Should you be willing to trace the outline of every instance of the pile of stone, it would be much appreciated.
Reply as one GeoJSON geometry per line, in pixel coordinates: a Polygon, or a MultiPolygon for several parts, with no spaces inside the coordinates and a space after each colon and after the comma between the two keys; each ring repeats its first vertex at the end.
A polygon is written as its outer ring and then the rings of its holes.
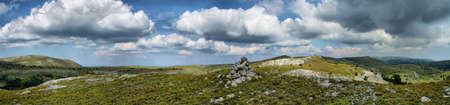
{"type": "Polygon", "coordinates": [[[228,81],[227,80],[226,86],[229,85],[233,86],[234,87],[238,85],[238,84],[243,82],[247,80],[250,80],[254,78],[260,78],[250,66],[247,58],[245,57],[241,57],[241,60],[237,62],[232,66],[232,70],[225,76],[230,79],[232,80],[228,81]]]}

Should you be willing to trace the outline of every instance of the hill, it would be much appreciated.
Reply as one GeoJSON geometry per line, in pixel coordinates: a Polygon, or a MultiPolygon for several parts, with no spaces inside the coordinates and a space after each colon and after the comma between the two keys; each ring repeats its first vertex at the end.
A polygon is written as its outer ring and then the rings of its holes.
{"type": "Polygon", "coordinates": [[[82,67],[81,65],[73,61],[66,59],[52,58],[52,57],[36,55],[28,55],[24,56],[10,57],[4,58],[0,58],[0,61],[12,63],[19,64],[27,66],[45,66],[50,67],[48,66],[57,67],[66,67],[71,68],[78,67],[82,67]]]}
{"type": "Polygon", "coordinates": [[[199,71],[208,70],[211,72],[174,72],[156,71],[134,74],[81,75],[81,76],[58,79],[46,82],[41,85],[21,90],[0,90],[0,103],[5,104],[336,104],[340,105],[355,104],[361,105],[370,104],[433,104],[442,105],[450,103],[446,98],[450,95],[449,80],[440,81],[428,83],[422,83],[401,85],[391,84],[380,84],[363,81],[346,81],[337,79],[317,78],[310,78],[303,76],[287,75],[289,72],[301,69],[317,72],[338,74],[351,77],[355,73],[361,73],[362,69],[351,64],[318,56],[310,57],[286,57],[263,61],[250,64],[260,78],[245,81],[234,87],[226,87],[228,78],[225,75],[231,72],[228,65],[198,66],[175,66],[190,71],[195,69],[199,71]]]}
{"type": "Polygon", "coordinates": [[[391,64],[421,64],[429,62],[430,62],[434,61],[430,59],[412,58],[404,57],[388,56],[384,56],[386,57],[374,57],[374,58],[379,60],[384,61],[391,64]]]}
{"type": "Polygon", "coordinates": [[[423,65],[427,65],[426,66],[435,68],[440,69],[446,71],[450,71],[450,60],[443,60],[445,61],[441,61],[429,62],[423,65]]]}
{"type": "Polygon", "coordinates": [[[392,82],[397,83],[412,83],[425,82],[436,81],[441,80],[447,78],[444,76],[438,76],[442,78],[436,78],[438,74],[443,74],[444,70],[429,65],[436,64],[434,65],[438,67],[443,67],[448,66],[444,63],[434,63],[433,61],[422,59],[409,58],[393,57],[371,57],[366,56],[362,57],[358,57],[336,58],[328,58],[326,59],[337,61],[341,63],[345,63],[352,64],[357,66],[374,72],[381,73],[383,78],[392,82]]]}

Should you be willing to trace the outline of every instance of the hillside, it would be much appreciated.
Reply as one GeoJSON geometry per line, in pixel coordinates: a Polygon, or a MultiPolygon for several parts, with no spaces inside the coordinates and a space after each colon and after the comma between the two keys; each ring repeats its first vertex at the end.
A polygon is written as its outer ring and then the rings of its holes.
{"type": "Polygon", "coordinates": [[[46,56],[34,55],[28,55],[24,56],[10,57],[4,58],[0,58],[0,61],[8,62],[13,63],[29,66],[45,66],[62,67],[71,67],[69,68],[77,67],[81,67],[81,65],[73,61],[65,59],[54,58],[46,56]]]}
{"type": "Polygon", "coordinates": [[[223,65],[217,65],[205,66],[201,65],[185,66],[173,66],[181,69],[178,70],[142,72],[135,74],[131,74],[127,73],[121,74],[114,73],[110,74],[89,74],[49,81],[38,86],[20,90],[0,90],[0,103],[5,104],[113,104],[337,104],[341,105],[354,104],[437,104],[442,105],[450,103],[447,99],[450,94],[449,80],[427,83],[422,83],[402,85],[373,83],[365,81],[356,81],[331,78],[322,78],[310,77],[303,75],[285,75],[290,73],[288,72],[299,70],[308,70],[327,74],[331,72],[334,75],[343,75],[347,77],[353,77],[355,73],[362,73],[363,69],[347,64],[333,62],[320,56],[314,56],[310,57],[286,57],[262,61],[250,64],[260,78],[245,81],[234,87],[226,87],[228,79],[225,75],[230,73],[229,66],[223,65]]]}
{"type": "MultiPolygon", "coordinates": [[[[392,64],[370,57],[334,58],[320,56],[293,57],[284,56],[258,61],[250,62],[249,67],[253,68],[258,78],[242,81],[236,86],[227,86],[229,80],[232,80],[225,75],[232,73],[234,64],[200,65],[193,65],[162,67],[128,66],[112,67],[90,67],[72,68],[76,70],[20,70],[0,72],[5,74],[6,79],[12,78],[12,83],[16,80],[22,81],[31,80],[35,78],[44,78],[40,85],[24,88],[14,88],[18,90],[0,90],[0,104],[128,104],[338,104],[342,105],[353,104],[434,104],[443,105],[449,103],[448,98],[450,94],[450,80],[443,77],[448,77],[449,72],[430,73],[422,67],[414,64],[392,64]],[[388,76],[402,76],[398,73],[411,73],[419,75],[420,82],[410,82],[413,84],[394,84],[384,81],[381,75],[388,76]],[[65,78],[50,80],[41,74],[65,78]],[[388,72],[392,69],[396,72],[388,72]]],[[[403,81],[404,77],[397,78],[403,81]]]]}
{"type": "Polygon", "coordinates": [[[423,64],[426,66],[435,68],[440,69],[446,71],[450,71],[450,60],[443,60],[445,61],[440,61],[430,62],[423,64]]]}
{"type": "Polygon", "coordinates": [[[390,56],[387,56],[383,57],[374,57],[374,58],[379,60],[384,61],[391,64],[421,64],[429,62],[431,62],[434,60],[428,59],[413,58],[403,57],[390,56]]]}
{"type": "MultiPolygon", "coordinates": [[[[428,65],[433,63],[433,61],[420,59],[408,58],[389,57],[379,58],[364,56],[366,57],[358,57],[336,58],[326,58],[329,60],[355,65],[362,68],[378,73],[382,74],[382,77],[386,80],[388,80],[394,83],[401,83],[399,84],[408,83],[412,83],[425,82],[444,80],[447,76],[436,76],[441,74],[443,75],[445,70],[433,67],[428,65]],[[403,59],[410,59],[406,60],[403,59]],[[442,78],[435,78],[440,77],[442,78]]],[[[438,66],[442,67],[446,67],[445,63],[442,63],[443,64],[438,66]]]]}

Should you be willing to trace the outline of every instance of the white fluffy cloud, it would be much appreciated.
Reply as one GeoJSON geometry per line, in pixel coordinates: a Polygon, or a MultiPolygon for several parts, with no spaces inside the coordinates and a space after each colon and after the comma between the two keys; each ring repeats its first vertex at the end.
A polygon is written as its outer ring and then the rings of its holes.
{"type": "Polygon", "coordinates": [[[178,51],[178,54],[185,55],[193,55],[193,52],[192,52],[185,50],[182,50],[178,51]]]}
{"type": "Polygon", "coordinates": [[[24,41],[33,40],[40,40],[48,38],[55,38],[66,39],[71,37],[86,38],[89,40],[105,42],[120,42],[135,41],[139,38],[150,33],[154,24],[142,10],[133,13],[131,10],[131,6],[125,4],[119,0],[56,0],[47,2],[40,8],[33,8],[29,16],[24,17],[20,17],[3,26],[0,32],[0,41],[11,43],[18,43],[14,40],[20,40],[24,41]]]}
{"type": "Polygon", "coordinates": [[[8,11],[9,10],[8,6],[4,3],[0,3],[0,14],[2,14],[8,11]]]}
{"type": "Polygon", "coordinates": [[[208,9],[203,9],[199,11],[187,11],[181,15],[179,20],[175,22],[175,26],[178,30],[204,36],[207,39],[223,41],[232,42],[255,43],[260,43],[273,42],[288,36],[284,32],[281,26],[281,23],[276,15],[273,15],[266,12],[265,8],[257,6],[251,8],[246,10],[242,9],[220,9],[215,7],[208,9]]]}
{"type": "Polygon", "coordinates": [[[143,37],[136,42],[116,43],[112,49],[112,50],[117,51],[139,51],[149,49],[163,49],[167,50],[171,49],[175,49],[178,54],[190,55],[195,53],[193,52],[208,53],[228,54],[235,55],[255,54],[258,51],[262,51],[266,47],[258,46],[254,46],[244,47],[229,45],[222,41],[207,40],[204,38],[200,38],[196,40],[180,35],[176,34],[171,34],[167,35],[157,35],[147,39],[143,37]]]}
{"type": "MultiPolygon", "coordinates": [[[[246,10],[242,9],[220,9],[215,7],[198,11],[186,11],[175,24],[176,28],[181,31],[203,36],[207,39],[230,42],[259,43],[275,43],[283,40],[287,40],[293,37],[300,39],[312,39],[329,40],[341,42],[348,44],[370,44],[388,42],[392,40],[392,35],[384,33],[384,30],[375,30],[363,33],[354,32],[343,27],[338,23],[334,22],[324,21],[315,16],[320,9],[313,5],[303,0],[298,0],[291,5],[291,10],[301,16],[303,18],[288,18],[282,21],[279,20],[277,16],[266,9],[268,7],[274,6],[272,5],[268,5],[269,1],[264,1],[257,5],[246,10]]],[[[277,1],[273,3],[276,7],[277,1]]]]}
{"type": "Polygon", "coordinates": [[[266,13],[273,14],[277,15],[283,13],[284,9],[284,1],[282,0],[263,0],[257,4],[257,6],[264,7],[267,11],[268,12],[266,13]]]}

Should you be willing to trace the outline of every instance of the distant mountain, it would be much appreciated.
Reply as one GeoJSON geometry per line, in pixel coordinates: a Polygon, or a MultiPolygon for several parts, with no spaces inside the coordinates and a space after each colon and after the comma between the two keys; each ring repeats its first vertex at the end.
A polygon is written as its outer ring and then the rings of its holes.
{"type": "Polygon", "coordinates": [[[379,60],[384,61],[391,64],[421,64],[429,62],[430,62],[434,61],[430,59],[412,58],[404,57],[390,56],[387,56],[383,57],[374,57],[374,58],[379,60]]]}
{"type": "Polygon", "coordinates": [[[52,57],[36,55],[27,55],[25,56],[10,57],[4,58],[0,58],[0,61],[11,63],[24,65],[29,66],[46,66],[63,67],[82,67],[81,65],[73,61],[66,59],[52,58],[52,57]]]}
{"type": "Polygon", "coordinates": [[[425,64],[426,66],[435,68],[440,69],[446,71],[450,71],[450,60],[444,60],[446,61],[442,61],[430,62],[425,64]]]}

